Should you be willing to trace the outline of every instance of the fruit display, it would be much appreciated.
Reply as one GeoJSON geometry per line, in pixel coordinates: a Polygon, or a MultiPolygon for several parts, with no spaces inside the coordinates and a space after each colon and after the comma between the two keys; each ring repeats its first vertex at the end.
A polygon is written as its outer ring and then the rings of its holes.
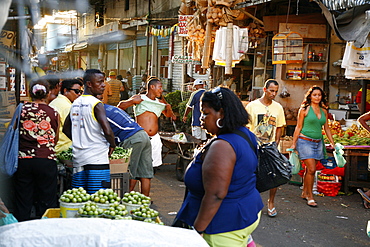
{"type": "MultiPolygon", "coordinates": [[[[105,217],[115,219],[117,216],[127,216],[129,212],[127,211],[125,206],[120,204],[120,203],[116,201],[112,204],[111,204],[109,208],[104,211],[104,215],[105,217]]],[[[117,217],[119,218],[121,217],[117,217]]]]}
{"type": "MultiPolygon", "coordinates": [[[[128,159],[130,156],[132,151],[131,147],[130,149],[125,149],[121,147],[116,147],[112,154],[111,153],[110,159],[128,159]]],[[[73,156],[72,148],[68,148],[70,149],[61,152],[57,157],[60,160],[72,160],[73,156]]]]}
{"type": "MultiPolygon", "coordinates": [[[[354,124],[350,127],[345,130],[343,130],[340,124],[340,122],[336,121],[329,120],[328,124],[332,134],[335,143],[339,143],[345,146],[365,146],[370,145],[370,133],[361,126],[354,124]]],[[[325,143],[329,143],[329,142],[326,136],[324,136],[325,142],[325,143]]],[[[325,134],[325,132],[322,133],[325,134]]]]}
{"type": "Polygon", "coordinates": [[[100,216],[102,215],[104,210],[100,208],[95,204],[97,203],[92,202],[88,201],[90,202],[85,203],[82,207],[78,209],[78,215],[83,217],[90,216],[100,216]]]}
{"type": "Polygon", "coordinates": [[[332,135],[342,136],[343,134],[343,130],[342,130],[340,122],[334,120],[330,120],[329,118],[328,123],[328,125],[331,131],[332,135]]]}
{"type": "Polygon", "coordinates": [[[132,191],[130,192],[126,192],[123,197],[122,200],[123,203],[133,204],[142,205],[150,205],[151,199],[151,198],[144,195],[138,192],[132,191]]]}
{"type": "Polygon", "coordinates": [[[298,110],[300,109],[296,108],[292,108],[284,107],[283,110],[284,108],[284,113],[286,120],[290,120],[294,121],[297,120],[298,110]]]}
{"type": "Polygon", "coordinates": [[[133,219],[138,220],[144,221],[148,219],[156,220],[154,219],[159,215],[158,211],[155,210],[150,208],[146,205],[143,205],[135,209],[131,210],[131,214],[133,218],[133,219]]]}
{"type": "Polygon", "coordinates": [[[90,200],[97,203],[101,203],[105,204],[119,202],[121,201],[121,199],[116,192],[115,192],[111,189],[101,189],[92,194],[90,200]]]}
{"type": "Polygon", "coordinates": [[[70,189],[66,191],[61,195],[60,200],[61,201],[67,203],[81,203],[89,201],[91,197],[86,191],[84,188],[80,187],[78,188],[76,188],[70,189]]]}

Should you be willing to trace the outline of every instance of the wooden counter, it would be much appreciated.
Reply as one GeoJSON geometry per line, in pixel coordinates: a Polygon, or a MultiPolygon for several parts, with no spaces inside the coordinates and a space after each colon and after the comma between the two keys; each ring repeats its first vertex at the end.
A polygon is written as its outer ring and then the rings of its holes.
{"type": "MultiPolygon", "coordinates": [[[[349,187],[361,187],[370,188],[370,171],[367,170],[368,164],[368,158],[370,150],[370,146],[345,146],[343,150],[344,152],[344,156],[347,162],[345,166],[345,175],[343,181],[343,188],[345,193],[349,193],[349,187]]],[[[328,152],[332,152],[334,150],[330,147],[326,147],[328,152]]]]}

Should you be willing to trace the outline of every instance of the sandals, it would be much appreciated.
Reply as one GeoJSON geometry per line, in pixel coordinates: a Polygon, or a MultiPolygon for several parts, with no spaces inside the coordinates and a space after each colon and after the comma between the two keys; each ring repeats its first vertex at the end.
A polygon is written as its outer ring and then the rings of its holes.
{"type": "Polygon", "coordinates": [[[268,216],[271,217],[275,217],[277,214],[276,208],[275,207],[271,209],[268,208],[268,216]]]}
{"type": "Polygon", "coordinates": [[[315,200],[311,199],[310,200],[307,198],[306,197],[307,201],[307,205],[311,207],[317,207],[317,202],[316,204],[315,200]]]}
{"type": "Polygon", "coordinates": [[[365,200],[363,200],[363,205],[365,209],[370,209],[370,203],[369,203],[365,200]]]}
{"type": "Polygon", "coordinates": [[[370,203],[370,197],[366,195],[364,191],[360,189],[357,189],[358,193],[360,194],[364,201],[367,201],[365,202],[370,203]]]}

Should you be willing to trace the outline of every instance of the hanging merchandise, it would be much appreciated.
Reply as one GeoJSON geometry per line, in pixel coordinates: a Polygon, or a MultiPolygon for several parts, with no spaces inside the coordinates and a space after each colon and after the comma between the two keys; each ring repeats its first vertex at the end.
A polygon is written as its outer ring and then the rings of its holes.
{"type": "Polygon", "coordinates": [[[152,27],[150,29],[150,34],[154,36],[160,36],[164,37],[169,36],[178,29],[178,24],[175,24],[175,25],[171,27],[167,27],[161,26],[160,28],[156,28],[152,27]]]}
{"type": "Polygon", "coordinates": [[[348,79],[370,79],[370,43],[368,38],[362,48],[358,48],[354,46],[354,42],[347,42],[343,58],[341,67],[347,70],[345,72],[345,77],[348,79]]]}
{"type": "MultiPolygon", "coordinates": [[[[244,49],[243,53],[247,52],[248,46],[246,43],[241,43],[248,35],[248,28],[240,28],[234,24],[233,29],[233,35],[232,58],[232,67],[235,67],[235,64],[240,62],[244,55],[240,51],[244,49]]],[[[216,36],[215,40],[213,53],[212,57],[216,65],[226,66],[226,51],[227,27],[222,27],[216,31],[216,36]]]]}

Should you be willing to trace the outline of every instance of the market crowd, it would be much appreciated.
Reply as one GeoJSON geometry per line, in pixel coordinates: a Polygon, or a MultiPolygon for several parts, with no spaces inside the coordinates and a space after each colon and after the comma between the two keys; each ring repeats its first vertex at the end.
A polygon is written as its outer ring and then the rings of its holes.
{"type": "MultiPolygon", "coordinates": [[[[107,78],[101,70],[87,69],[81,77],[62,80],[56,76],[44,76],[31,82],[29,90],[32,101],[24,103],[20,117],[19,164],[18,169],[14,175],[15,191],[15,204],[14,215],[20,221],[30,220],[32,205],[36,206],[38,216],[43,214],[47,208],[57,207],[57,155],[71,147],[73,151],[73,166],[72,187],[84,187],[90,194],[108,186],[110,181],[109,156],[117,146],[132,148],[129,166],[130,178],[129,186],[132,191],[139,179],[142,194],[149,196],[151,181],[154,175],[153,168],[162,165],[162,145],[159,133],[158,119],[161,114],[176,121],[176,116],[162,95],[163,90],[161,81],[155,77],[145,77],[145,90],[140,94],[131,93],[132,87],[112,70],[107,78]],[[133,108],[134,119],[130,114],[133,108]]],[[[255,246],[251,234],[258,226],[264,205],[259,192],[256,187],[256,169],[258,165],[258,143],[279,142],[283,128],[286,124],[282,106],[274,100],[279,89],[278,81],[269,78],[264,84],[262,96],[244,106],[240,100],[229,88],[220,86],[207,91],[203,87],[205,82],[196,79],[193,84],[195,89],[188,103],[184,116],[185,121],[188,114],[193,111],[192,128],[194,136],[204,141],[185,173],[186,196],[173,225],[195,229],[210,246],[255,246]]],[[[300,160],[305,164],[304,181],[301,197],[306,200],[309,207],[318,207],[312,192],[317,162],[325,157],[322,129],[324,130],[332,147],[334,143],[328,124],[328,110],[325,92],[319,87],[313,86],[306,93],[298,113],[298,117],[291,148],[298,152],[300,160]]],[[[277,192],[277,187],[270,189],[267,204],[267,213],[269,217],[276,217],[279,212],[274,200],[277,192]]],[[[370,118],[366,114],[365,121],[370,118]]]]}

